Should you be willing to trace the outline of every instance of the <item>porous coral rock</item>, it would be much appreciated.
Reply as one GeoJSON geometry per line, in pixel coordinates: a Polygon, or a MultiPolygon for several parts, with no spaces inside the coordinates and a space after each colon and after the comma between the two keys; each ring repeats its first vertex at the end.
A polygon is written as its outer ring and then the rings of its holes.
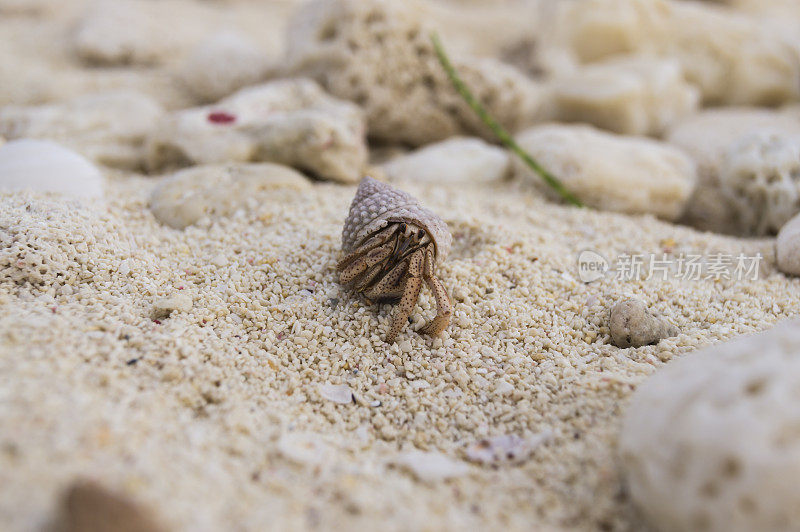
{"type": "Polygon", "coordinates": [[[629,485],[627,491],[644,512],[655,529],[677,531],[710,531],[793,530],[800,519],[800,494],[795,485],[800,472],[800,410],[786,406],[797,404],[800,396],[800,322],[785,322],[768,332],[735,340],[688,354],[669,364],[640,385],[628,404],[619,441],[620,454],[629,485]]]}
{"type": "MultiPolygon", "coordinates": [[[[636,214],[649,213],[667,220],[675,220],[681,215],[694,187],[696,179],[694,163],[678,149],[656,140],[616,135],[585,125],[568,125],[548,124],[527,129],[517,136],[516,141],[545,167],[562,181],[565,187],[587,205],[600,209],[636,214]]],[[[514,159],[513,165],[516,176],[532,183],[550,197],[559,198],[543,181],[520,160],[514,159]]]]}
{"type": "Polygon", "coordinates": [[[139,169],[143,163],[143,144],[145,138],[157,124],[164,112],[163,108],[152,99],[139,93],[124,91],[116,91],[77,97],[64,103],[58,103],[35,106],[6,106],[0,108],[0,135],[10,138],[30,138],[51,139],[71,148],[102,164],[127,169],[139,169]]]}
{"type": "Polygon", "coordinates": [[[579,69],[573,74],[556,80],[554,84],[554,102],[557,118],[562,121],[589,123],[617,133],[635,135],[659,135],[673,122],[695,110],[699,102],[699,91],[684,80],[682,69],[678,61],[642,56],[630,56],[591,64],[579,69]]]}
{"type": "Polygon", "coordinates": [[[757,133],[740,140],[729,147],[720,173],[720,194],[728,204],[737,228],[737,234],[750,235],[765,235],[777,233],[784,224],[800,211],[800,135],[784,136],[776,134],[757,133]]]}
{"type": "Polygon", "coordinates": [[[255,164],[219,165],[199,166],[183,170],[166,179],[155,188],[151,194],[149,202],[150,209],[159,221],[173,228],[182,229],[206,216],[225,216],[258,201],[267,194],[278,193],[280,189],[288,189],[292,191],[303,190],[310,186],[305,177],[290,168],[270,163],[255,164]]]}
{"type": "Polygon", "coordinates": [[[708,109],[679,121],[667,133],[666,140],[682,149],[694,159],[698,167],[698,184],[686,210],[683,221],[701,229],[727,233],[737,233],[740,229],[735,213],[721,191],[721,174],[731,147],[744,138],[756,135],[774,135],[789,137],[800,135],[800,120],[792,114],[791,109],[781,112],[771,110],[741,107],[708,109]]]}
{"type": "Polygon", "coordinates": [[[329,96],[313,81],[306,79],[287,79],[246,88],[213,105],[177,111],[167,116],[146,142],[148,167],[155,170],[191,164],[264,161],[290,165],[323,178],[345,182],[353,182],[359,179],[367,158],[362,112],[354,105],[329,96]]]}
{"type": "MultiPolygon", "coordinates": [[[[313,0],[298,11],[290,24],[288,33],[287,60],[290,71],[315,78],[333,95],[356,102],[365,110],[370,136],[383,141],[408,143],[416,146],[445,139],[457,134],[478,134],[489,137],[491,133],[455,91],[435,55],[428,28],[421,19],[420,10],[414,2],[394,2],[383,0],[313,0]]],[[[542,88],[511,66],[489,59],[454,58],[455,66],[468,86],[502,124],[512,131],[535,122],[539,117],[543,100],[542,88]]]]}

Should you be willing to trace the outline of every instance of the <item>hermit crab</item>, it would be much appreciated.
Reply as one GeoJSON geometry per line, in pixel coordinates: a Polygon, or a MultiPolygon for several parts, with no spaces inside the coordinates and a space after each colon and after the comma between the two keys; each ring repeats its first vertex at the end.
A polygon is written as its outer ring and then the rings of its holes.
{"type": "Polygon", "coordinates": [[[417,301],[424,281],[433,294],[437,305],[437,315],[420,333],[437,336],[448,326],[452,313],[452,304],[443,285],[434,273],[435,267],[445,259],[451,247],[452,238],[444,221],[431,211],[422,207],[413,196],[367,176],[360,183],[345,222],[342,235],[342,249],[345,255],[338,264],[339,282],[360,294],[369,303],[387,301],[396,303],[386,341],[391,344],[407,323],[408,318],[417,301]]]}

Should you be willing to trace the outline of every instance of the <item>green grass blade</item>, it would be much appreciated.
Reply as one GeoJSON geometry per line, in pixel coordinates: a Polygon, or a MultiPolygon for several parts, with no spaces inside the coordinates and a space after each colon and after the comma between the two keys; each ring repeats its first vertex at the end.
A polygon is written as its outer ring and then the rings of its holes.
{"type": "Polygon", "coordinates": [[[580,207],[584,206],[575,196],[565,188],[561,181],[539,164],[530,154],[526,152],[475,97],[458,74],[448,57],[437,34],[433,33],[431,38],[438,60],[447,74],[455,89],[486,126],[490,128],[502,144],[514,153],[546,183],[566,201],[571,204],[580,207]]]}

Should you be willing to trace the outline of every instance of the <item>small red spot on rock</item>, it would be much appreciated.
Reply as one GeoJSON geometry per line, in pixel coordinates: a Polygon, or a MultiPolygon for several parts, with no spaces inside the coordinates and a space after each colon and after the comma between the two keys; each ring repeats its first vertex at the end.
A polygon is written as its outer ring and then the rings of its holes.
{"type": "Polygon", "coordinates": [[[152,320],[155,324],[160,325],[161,323],[161,321],[157,319],[154,319],[152,320]]]}
{"type": "Polygon", "coordinates": [[[232,114],[222,111],[215,111],[209,113],[207,117],[209,122],[216,124],[230,124],[236,121],[236,116],[232,114]]]}

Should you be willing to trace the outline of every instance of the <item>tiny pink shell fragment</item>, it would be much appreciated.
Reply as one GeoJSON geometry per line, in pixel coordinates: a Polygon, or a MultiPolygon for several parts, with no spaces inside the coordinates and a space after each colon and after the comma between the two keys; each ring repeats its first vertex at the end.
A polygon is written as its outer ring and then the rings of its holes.
{"type": "Polygon", "coordinates": [[[216,124],[230,124],[236,121],[236,116],[232,114],[222,111],[215,111],[209,113],[207,117],[209,122],[216,124]]]}

